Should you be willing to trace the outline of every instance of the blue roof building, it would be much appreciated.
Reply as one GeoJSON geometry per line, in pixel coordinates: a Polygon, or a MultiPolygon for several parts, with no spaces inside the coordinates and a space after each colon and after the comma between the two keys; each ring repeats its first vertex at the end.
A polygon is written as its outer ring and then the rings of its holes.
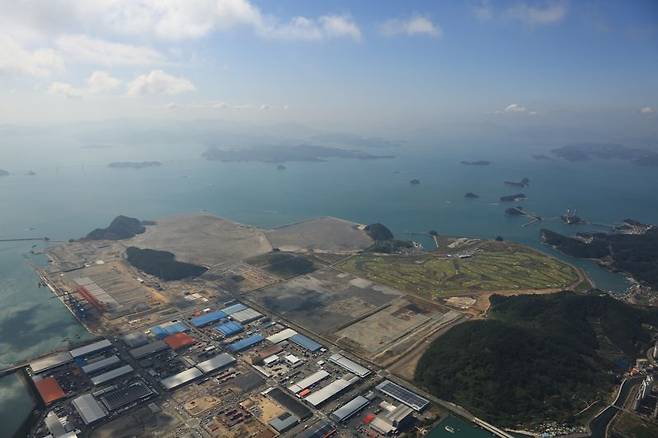
{"type": "Polygon", "coordinates": [[[225,337],[228,337],[238,333],[244,330],[244,327],[239,323],[232,321],[219,325],[214,328],[225,337]]]}
{"type": "Polygon", "coordinates": [[[234,352],[239,352],[249,348],[263,341],[264,337],[260,334],[256,334],[238,341],[231,344],[227,347],[229,351],[234,352]]]}
{"type": "Polygon", "coordinates": [[[226,313],[220,310],[210,312],[191,319],[191,322],[194,327],[202,327],[211,323],[217,322],[227,317],[226,313]]]}
{"type": "Polygon", "coordinates": [[[178,333],[183,332],[189,331],[189,327],[181,322],[172,323],[164,324],[157,326],[151,328],[151,332],[159,339],[162,339],[170,335],[178,333]]]}
{"type": "Polygon", "coordinates": [[[311,339],[303,335],[298,333],[288,339],[290,341],[303,348],[311,352],[315,352],[321,349],[322,345],[311,339]]]}

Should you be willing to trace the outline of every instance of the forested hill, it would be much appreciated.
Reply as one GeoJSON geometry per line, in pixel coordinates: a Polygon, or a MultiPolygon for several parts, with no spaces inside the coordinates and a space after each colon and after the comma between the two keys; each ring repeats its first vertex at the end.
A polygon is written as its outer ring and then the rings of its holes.
{"type": "Polygon", "coordinates": [[[658,326],[658,310],[648,310],[634,307],[606,296],[584,295],[563,292],[556,294],[507,297],[493,296],[489,319],[467,322],[456,326],[434,341],[418,363],[415,376],[418,383],[438,397],[458,403],[475,414],[503,426],[527,425],[539,420],[568,421],[572,415],[600,396],[605,397],[614,382],[615,361],[621,358],[634,359],[650,344],[652,337],[650,326],[658,326]]]}
{"type": "Polygon", "coordinates": [[[654,289],[658,289],[658,228],[654,226],[643,234],[601,233],[581,234],[580,238],[568,237],[546,229],[541,229],[541,236],[543,241],[564,253],[576,257],[601,259],[603,265],[613,270],[629,273],[637,280],[646,284],[654,289]]]}

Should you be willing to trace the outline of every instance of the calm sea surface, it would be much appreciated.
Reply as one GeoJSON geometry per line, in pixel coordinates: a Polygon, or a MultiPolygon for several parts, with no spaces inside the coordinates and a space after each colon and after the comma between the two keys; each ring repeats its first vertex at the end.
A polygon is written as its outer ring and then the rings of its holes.
{"type": "MultiPolygon", "coordinates": [[[[623,277],[603,270],[588,262],[565,258],[539,243],[539,226],[569,233],[588,229],[563,226],[558,217],[568,208],[577,208],[579,215],[595,223],[612,224],[628,217],[658,224],[658,170],[633,167],[623,162],[570,163],[532,160],[526,150],[493,154],[485,149],[479,152],[409,152],[403,157],[385,160],[334,160],[316,163],[287,163],[287,169],[279,172],[275,165],[258,163],[212,163],[201,160],[177,159],[180,152],[159,155],[127,151],[81,151],[72,161],[39,157],[28,158],[37,176],[26,176],[28,157],[15,161],[16,170],[0,162],[12,175],[0,179],[0,238],[43,236],[61,240],[80,237],[95,227],[107,225],[115,216],[121,214],[152,220],[173,214],[203,210],[254,226],[270,227],[317,216],[332,215],[363,223],[383,222],[401,238],[419,238],[408,233],[424,233],[433,228],[442,234],[493,238],[497,235],[538,248],[584,268],[600,288],[621,292],[628,284],[623,277]],[[530,197],[523,206],[545,218],[543,224],[523,227],[524,218],[506,218],[499,196],[522,191],[530,197]],[[162,159],[163,167],[138,170],[106,168],[108,161],[162,159]],[[531,186],[520,190],[504,187],[503,180],[518,180],[529,177],[531,186]],[[459,165],[461,159],[489,159],[495,163],[487,167],[459,165]],[[476,200],[463,199],[466,192],[474,192],[481,196],[476,200]],[[409,179],[420,178],[421,185],[410,186],[409,179]]],[[[0,366],[43,354],[86,335],[66,309],[46,290],[37,287],[37,280],[28,263],[32,243],[0,243],[0,366]]],[[[31,408],[30,397],[14,375],[0,380],[0,437],[10,436],[31,408]]],[[[186,155],[198,156],[196,149],[186,155]]]]}

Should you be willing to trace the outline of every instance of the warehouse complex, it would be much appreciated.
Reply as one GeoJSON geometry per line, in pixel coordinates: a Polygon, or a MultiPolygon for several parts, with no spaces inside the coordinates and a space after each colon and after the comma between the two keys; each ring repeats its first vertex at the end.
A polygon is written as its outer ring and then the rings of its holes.
{"type": "MultiPolygon", "coordinates": [[[[403,353],[416,325],[432,331],[443,314],[406,299],[402,293],[353,276],[333,266],[350,252],[337,254],[325,251],[303,253],[316,267],[310,274],[281,276],[270,264],[279,258],[267,238],[258,229],[202,216],[194,220],[204,224],[196,237],[178,237],[181,229],[190,230],[186,225],[166,233],[154,244],[151,231],[135,238],[138,242],[72,242],[52,253],[51,273],[43,276],[58,293],[79,294],[85,325],[100,335],[90,341],[73,343],[67,349],[30,362],[28,373],[46,411],[30,438],[85,436],[145,436],[179,437],[191,428],[202,438],[276,437],[327,438],[334,435],[371,437],[392,436],[430,423],[443,413],[416,389],[378,363],[403,353]],[[186,263],[204,263],[205,273],[193,278],[167,282],[138,270],[125,261],[125,247],[132,246],[167,250],[186,263]],[[56,271],[66,264],[67,272],[56,271]],[[234,258],[236,247],[242,255],[234,258]]],[[[371,241],[352,223],[327,219],[333,229],[371,241]]],[[[285,246],[301,238],[288,228],[271,232],[285,246]]],[[[347,238],[340,248],[353,244],[347,238]]],[[[310,232],[321,240],[323,233],[310,232]]],[[[303,257],[298,252],[291,260],[303,257]]]]}

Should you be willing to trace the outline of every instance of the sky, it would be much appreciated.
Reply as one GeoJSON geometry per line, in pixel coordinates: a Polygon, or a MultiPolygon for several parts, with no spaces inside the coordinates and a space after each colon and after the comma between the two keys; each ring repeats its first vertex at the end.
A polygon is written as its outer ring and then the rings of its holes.
{"type": "Polygon", "coordinates": [[[655,141],[658,133],[658,1],[519,0],[409,1],[105,0],[0,0],[0,124],[26,125],[124,118],[163,120],[215,119],[249,123],[281,123],[373,131],[380,129],[451,129],[456,133],[467,133],[475,126],[495,126],[512,129],[580,129],[655,141]]]}

